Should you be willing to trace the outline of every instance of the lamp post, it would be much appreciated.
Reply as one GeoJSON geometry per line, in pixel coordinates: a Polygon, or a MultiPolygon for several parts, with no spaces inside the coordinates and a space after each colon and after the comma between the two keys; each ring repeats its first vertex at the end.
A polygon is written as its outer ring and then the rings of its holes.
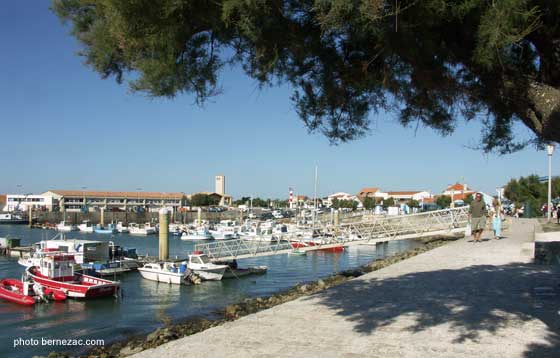
{"type": "Polygon", "coordinates": [[[552,164],[552,155],[554,151],[555,148],[553,144],[547,144],[546,149],[547,149],[548,161],[548,192],[547,213],[547,221],[550,222],[551,216],[551,186],[552,164]]]}

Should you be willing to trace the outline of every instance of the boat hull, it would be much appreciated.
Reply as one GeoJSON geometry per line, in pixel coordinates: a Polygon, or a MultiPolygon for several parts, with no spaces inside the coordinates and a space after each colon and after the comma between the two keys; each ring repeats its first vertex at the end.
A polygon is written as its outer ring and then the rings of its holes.
{"type": "Polygon", "coordinates": [[[26,268],[26,273],[36,282],[45,287],[63,291],[68,297],[77,298],[95,298],[112,296],[116,294],[120,286],[120,283],[85,275],[81,275],[81,281],[77,282],[73,281],[73,277],[60,279],[60,281],[48,278],[35,272],[35,266],[26,268]]]}
{"type": "Polygon", "coordinates": [[[222,268],[204,269],[191,269],[194,273],[198,275],[202,280],[211,281],[218,281],[222,279],[225,271],[225,267],[220,267],[222,268]]]}
{"type": "Polygon", "coordinates": [[[138,270],[143,278],[153,281],[171,284],[185,284],[185,275],[180,273],[173,273],[159,272],[154,270],[139,268],[138,270]]]}
{"type": "Polygon", "coordinates": [[[17,304],[29,306],[33,305],[37,302],[33,297],[23,294],[23,284],[21,281],[14,279],[4,279],[0,281],[0,298],[17,304]]]}

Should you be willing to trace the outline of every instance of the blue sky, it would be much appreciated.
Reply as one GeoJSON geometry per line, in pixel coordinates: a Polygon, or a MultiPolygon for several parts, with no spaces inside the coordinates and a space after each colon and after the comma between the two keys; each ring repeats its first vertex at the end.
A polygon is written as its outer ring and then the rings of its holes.
{"type": "MultiPolygon", "coordinates": [[[[464,180],[474,188],[492,193],[511,178],[533,173],[545,176],[547,169],[547,155],[532,148],[507,156],[488,155],[466,147],[475,145],[481,132],[478,123],[461,124],[454,135],[443,138],[428,129],[406,129],[397,124],[392,113],[383,113],[375,117],[371,136],[354,142],[332,147],[322,135],[310,135],[296,115],[289,100],[291,88],[281,87],[259,90],[257,83],[245,77],[238,68],[227,68],[221,77],[224,93],[201,108],[194,105],[192,96],[181,96],[173,100],[147,98],[143,95],[130,93],[126,85],[119,85],[112,79],[104,80],[82,64],[82,59],[75,54],[80,47],[68,31],[48,9],[49,1],[22,0],[4,3],[0,18],[0,142],[3,149],[0,159],[0,193],[29,192],[37,193],[51,189],[130,190],[194,192],[213,189],[214,174],[226,174],[227,191],[235,197],[250,195],[269,197],[286,197],[289,186],[302,194],[313,194],[314,166],[319,166],[319,193],[324,196],[336,191],[356,192],[363,186],[377,186],[387,190],[406,190],[421,189],[438,193],[449,183],[464,180]]],[[[553,174],[557,174],[560,163],[556,155],[553,164],[553,174]]],[[[526,138],[528,131],[520,125],[516,132],[526,138]]]]}

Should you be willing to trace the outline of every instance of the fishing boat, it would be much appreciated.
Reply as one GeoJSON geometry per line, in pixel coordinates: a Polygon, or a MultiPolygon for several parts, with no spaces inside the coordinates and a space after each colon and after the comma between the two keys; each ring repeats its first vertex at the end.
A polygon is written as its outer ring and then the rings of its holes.
{"type": "Polygon", "coordinates": [[[148,223],[141,226],[139,224],[135,223],[130,223],[128,229],[129,227],[129,233],[132,235],[147,235],[154,234],[156,233],[156,229],[152,225],[148,223]]]}
{"type": "Polygon", "coordinates": [[[128,226],[124,225],[123,222],[119,221],[116,226],[117,231],[120,233],[129,233],[129,229],[128,226]]]}
{"type": "Polygon", "coordinates": [[[158,262],[156,263],[148,263],[138,269],[142,277],[149,280],[171,284],[186,284],[189,272],[187,272],[187,264],[184,262],[180,263],[172,262],[158,262]]]}
{"type": "Polygon", "coordinates": [[[28,220],[24,219],[21,215],[17,214],[3,213],[5,214],[0,214],[0,224],[27,224],[28,220]]]}
{"type": "Polygon", "coordinates": [[[236,222],[232,220],[221,220],[219,224],[215,225],[214,229],[209,231],[215,240],[230,240],[240,238],[238,233],[239,229],[236,222]]]}
{"type": "Polygon", "coordinates": [[[85,220],[79,225],[78,226],[79,231],[82,232],[89,233],[93,233],[94,231],[94,227],[89,220],[85,220]]]}
{"type": "Polygon", "coordinates": [[[183,232],[181,236],[181,240],[189,241],[208,240],[212,240],[213,238],[212,234],[210,233],[208,229],[204,228],[193,230],[190,229],[185,232],[183,232]]]}
{"type": "Polygon", "coordinates": [[[106,227],[99,225],[98,225],[94,228],[94,232],[100,234],[114,234],[118,232],[114,225],[112,224],[110,224],[106,227]]]}
{"type": "Polygon", "coordinates": [[[64,291],[68,297],[77,298],[91,298],[112,296],[116,294],[120,287],[120,283],[74,272],[75,259],[73,255],[63,254],[56,254],[51,256],[47,256],[41,259],[39,266],[32,266],[27,268],[25,272],[26,277],[41,285],[46,288],[64,291]]]}
{"type": "Polygon", "coordinates": [[[204,254],[200,251],[194,251],[193,253],[188,255],[188,262],[187,267],[196,274],[203,280],[221,280],[223,276],[225,271],[228,267],[227,265],[215,264],[211,262],[206,254],[204,254]]]}
{"type": "Polygon", "coordinates": [[[79,231],[77,230],[79,230],[77,226],[72,224],[68,224],[64,221],[61,221],[60,223],[56,225],[56,229],[61,232],[79,231]]]}

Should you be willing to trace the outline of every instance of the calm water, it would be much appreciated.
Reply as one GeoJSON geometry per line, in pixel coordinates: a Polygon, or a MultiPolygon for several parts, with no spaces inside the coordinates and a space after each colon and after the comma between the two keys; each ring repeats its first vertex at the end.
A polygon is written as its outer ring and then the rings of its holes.
{"type": "MultiPolygon", "coordinates": [[[[315,280],[345,269],[356,267],[387,255],[408,250],[422,245],[414,241],[397,241],[387,245],[351,247],[347,252],[339,254],[313,252],[307,256],[293,256],[283,255],[240,260],[239,265],[268,265],[268,274],[213,282],[208,282],[195,286],[178,286],[158,283],[142,279],[139,273],[133,272],[120,276],[123,292],[123,299],[108,298],[93,300],[71,300],[25,307],[0,300],[0,346],[5,349],[0,357],[7,353],[9,357],[30,357],[34,355],[45,355],[54,350],[76,352],[84,351],[79,347],[33,346],[13,348],[14,339],[69,338],[104,339],[106,344],[115,340],[122,339],[134,334],[146,333],[162,325],[164,320],[180,320],[193,315],[207,314],[248,297],[269,295],[302,282],[315,280]]],[[[111,240],[124,247],[136,247],[139,254],[157,255],[157,235],[139,237],[126,234],[109,235],[70,233],[66,237],[99,240],[111,240]]],[[[30,229],[22,225],[0,225],[0,237],[10,236],[22,239],[22,245],[27,245],[55,235],[55,231],[30,229]]],[[[0,257],[0,278],[20,278],[24,267],[17,265],[17,259],[0,257]]],[[[193,247],[192,243],[182,241],[176,237],[169,237],[170,256],[184,257],[193,247]]]]}

